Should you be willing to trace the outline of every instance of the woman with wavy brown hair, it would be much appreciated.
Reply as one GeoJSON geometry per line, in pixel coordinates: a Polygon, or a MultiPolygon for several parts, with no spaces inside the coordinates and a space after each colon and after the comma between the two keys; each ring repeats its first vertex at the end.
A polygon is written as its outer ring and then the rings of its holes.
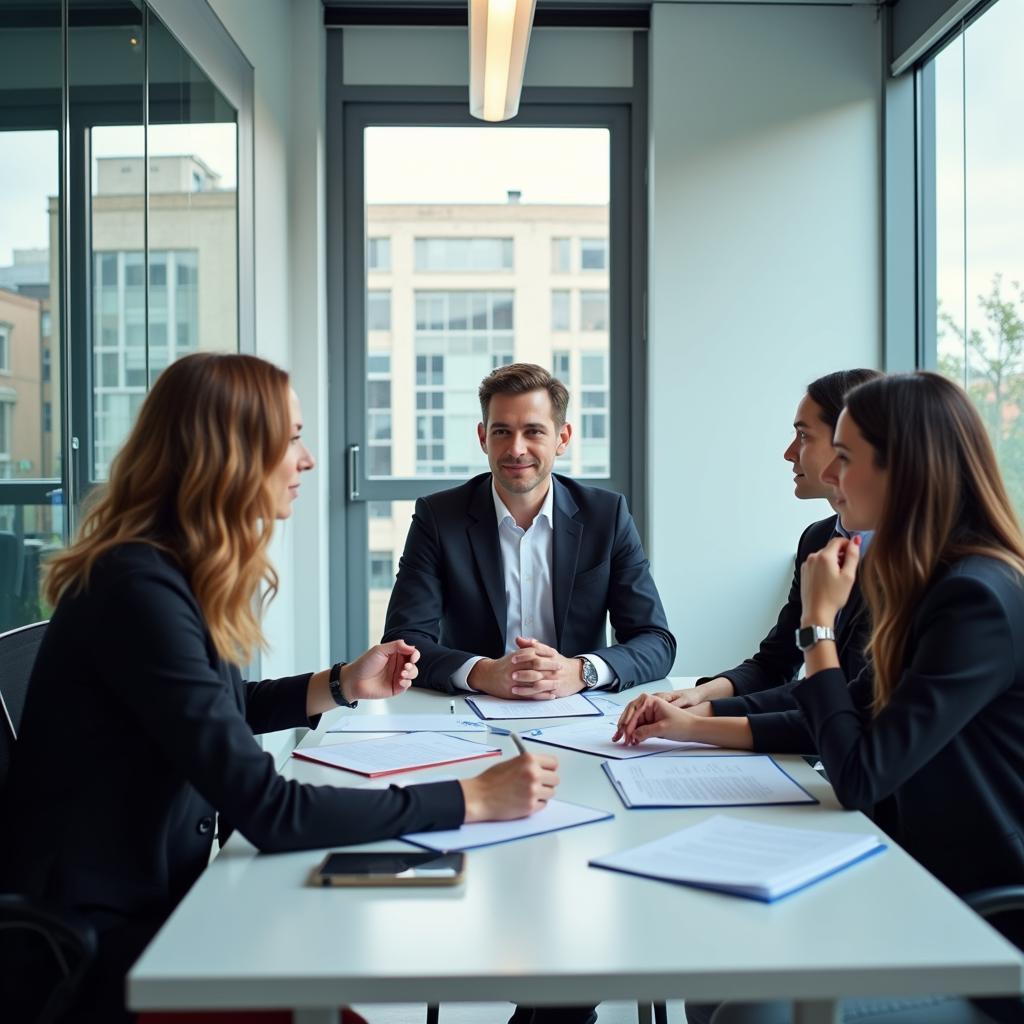
{"type": "MultiPolygon", "coordinates": [[[[938,375],[923,372],[877,379],[850,391],[835,434],[836,460],[823,474],[838,490],[837,509],[848,531],[876,531],[870,550],[861,562],[858,540],[836,539],[807,559],[802,570],[801,642],[807,675],[792,691],[802,714],[772,735],[758,734],[756,718],[702,718],[646,695],[624,711],[619,732],[627,743],[657,735],[760,750],[818,752],[841,804],[865,812],[944,883],[961,895],[988,886],[1024,883],[1024,543],[983,422],[962,389],[938,375]],[[832,623],[858,574],[873,622],[868,667],[848,686],[826,625],[832,623]]],[[[888,1019],[879,1007],[861,1003],[847,1012],[858,1019],[927,1021],[1000,1019],[998,1007],[968,1008],[956,1001],[937,1000],[888,1019]]],[[[720,1008],[714,1023],[788,1020],[788,1007],[720,1008]]],[[[687,1010],[691,1021],[707,1020],[707,1007],[687,1010]]],[[[1024,937],[1018,921],[1006,927],[1019,944],[1024,937]]]]}
{"type": "MultiPolygon", "coordinates": [[[[402,693],[416,675],[417,650],[401,641],[375,646],[351,663],[288,678],[244,683],[239,670],[264,643],[259,610],[276,592],[277,580],[267,552],[275,521],[289,517],[303,474],[315,464],[301,437],[301,411],[284,372],[255,356],[190,354],[164,370],[149,393],[131,433],[111,467],[109,483],[86,515],[74,544],[50,561],[45,592],[56,606],[32,673],[2,810],[5,834],[0,855],[0,890],[26,893],[61,912],[82,915],[96,928],[100,945],[96,966],[70,1021],[124,1020],[123,983],[127,969],[209,861],[217,814],[223,832],[236,828],[263,851],[281,851],[355,843],[485,819],[522,817],[543,806],[557,782],[552,758],[524,756],[497,765],[475,778],[379,791],[305,785],[281,777],[253,733],[316,725],[321,714],[337,706],[402,693]]],[[[34,964],[19,968],[28,979],[34,964]]]]}

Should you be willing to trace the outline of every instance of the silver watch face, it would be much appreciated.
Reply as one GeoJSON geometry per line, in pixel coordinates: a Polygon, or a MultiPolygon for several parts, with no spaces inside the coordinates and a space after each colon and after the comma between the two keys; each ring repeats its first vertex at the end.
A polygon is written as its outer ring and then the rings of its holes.
{"type": "Polygon", "coordinates": [[[598,681],[598,674],[596,668],[588,658],[581,659],[583,664],[582,675],[585,688],[589,689],[596,685],[598,681]]]}

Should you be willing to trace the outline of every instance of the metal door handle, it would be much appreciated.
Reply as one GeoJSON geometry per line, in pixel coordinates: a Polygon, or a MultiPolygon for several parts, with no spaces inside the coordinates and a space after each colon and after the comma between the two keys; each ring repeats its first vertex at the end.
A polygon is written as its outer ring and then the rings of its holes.
{"type": "Polygon", "coordinates": [[[359,445],[353,444],[348,447],[348,497],[349,501],[354,501],[359,500],[360,496],[359,492],[358,461],[360,449],[359,445]]]}

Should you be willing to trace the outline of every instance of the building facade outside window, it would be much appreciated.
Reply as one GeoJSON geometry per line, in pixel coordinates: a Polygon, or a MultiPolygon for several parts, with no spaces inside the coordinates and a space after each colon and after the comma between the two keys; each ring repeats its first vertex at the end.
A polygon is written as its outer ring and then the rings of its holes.
{"type": "Polygon", "coordinates": [[[580,442],[583,454],[583,470],[585,474],[600,475],[608,473],[609,403],[608,356],[603,352],[583,352],[580,357],[580,368],[581,386],[580,390],[581,408],[578,415],[580,426],[580,442]]]}
{"type": "Polygon", "coordinates": [[[105,479],[113,457],[131,427],[148,386],[169,363],[199,347],[198,253],[194,250],[150,251],[148,378],[143,252],[119,250],[94,252],[94,303],[93,388],[95,401],[94,416],[94,470],[96,479],[105,479]]]}
{"type": "Polygon", "coordinates": [[[442,475],[465,476],[487,465],[477,443],[475,427],[480,417],[477,390],[481,379],[496,367],[513,361],[515,349],[513,292],[498,291],[471,291],[449,292],[418,291],[415,300],[416,408],[416,472],[442,475]]]}
{"type": "Polygon", "coordinates": [[[389,354],[368,354],[367,373],[368,458],[368,475],[382,477],[391,476],[392,466],[392,397],[391,360],[389,354]]]}

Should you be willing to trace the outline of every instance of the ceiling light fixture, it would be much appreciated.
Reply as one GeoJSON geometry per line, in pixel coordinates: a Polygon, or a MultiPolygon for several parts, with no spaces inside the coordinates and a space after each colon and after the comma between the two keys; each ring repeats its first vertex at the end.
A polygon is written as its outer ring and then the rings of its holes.
{"type": "Polygon", "coordinates": [[[499,122],[513,118],[518,112],[530,34],[537,0],[469,0],[470,111],[471,115],[484,121],[499,122]]]}

